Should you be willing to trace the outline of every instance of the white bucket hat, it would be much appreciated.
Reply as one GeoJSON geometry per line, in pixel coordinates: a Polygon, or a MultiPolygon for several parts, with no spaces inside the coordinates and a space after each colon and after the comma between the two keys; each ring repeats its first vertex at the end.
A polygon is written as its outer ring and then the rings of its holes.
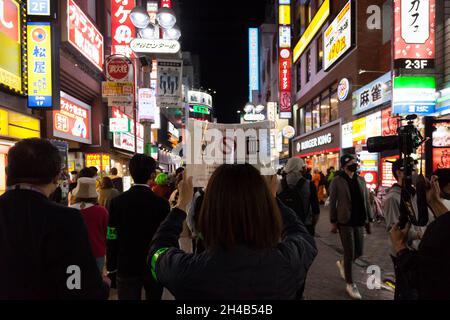
{"type": "Polygon", "coordinates": [[[97,198],[98,196],[96,189],[96,179],[92,178],[83,177],[78,179],[76,188],[72,191],[72,195],[76,198],[81,199],[88,199],[97,198]]]}

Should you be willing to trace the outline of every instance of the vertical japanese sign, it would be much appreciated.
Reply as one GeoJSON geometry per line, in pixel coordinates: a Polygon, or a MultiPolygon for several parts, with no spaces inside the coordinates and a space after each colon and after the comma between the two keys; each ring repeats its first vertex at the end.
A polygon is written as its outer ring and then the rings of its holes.
{"type": "Polygon", "coordinates": [[[260,76],[259,71],[259,32],[258,28],[249,28],[249,101],[253,101],[253,91],[259,91],[260,87],[259,86],[259,80],[260,76]]]}
{"type": "Polygon", "coordinates": [[[29,22],[27,25],[28,51],[28,78],[29,82],[28,89],[28,107],[33,108],[52,108],[52,59],[51,36],[51,26],[50,22],[29,22]]]}
{"type": "Polygon", "coordinates": [[[292,115],[291,102],[291,64],[292,58],[290,49],[280,49],[279,59],[280,63],[280,72],[279,76],[280,92],[280,119],[290,119],[292,115]]]}
{"type": "Polygon", "coordinates": [[[292,56],[291,43],[291,18],[290,1],[279,1],[279,28],[280,32],[279,37],[279,71],[280,101],[280,119],[292,119],[292,106],[291,83],[292,56]]]}
{"type": "Polygon", "coordinates": [[[435,28],[436,0],[395,0],[394,8],[395,24],[394,59],[396,68],[402,68],[416,70],[434,68],[435,54],[435,28]]]}
{"type": "Polygon", "coordinates": [[[22,93],[22,74],[21,31],[20,17],[21,13],[19,1],[7,0],[0,0],[0,44],[1,48],[0,61],[0,83],[11,90],[22,93]]]}
{"type": "Polygon", "coordinates": [[[134,54],[130,47],[130,44],[133,38],[135,38],[135,28],[130,19],[130,14],[132,10],[136,4],[135,0],[111,0],[111,19],[112,49],[112,54],[120,54],[129,57],[134,57],[134,54]]]}
{"type": "Polygon", "coordinates": [[[103,36],[80,8],[76,4],[73,0],[68,0],[67,5],[67,16],[68,42],[72,45],[97,68],[101,71],[103,71],[104,59],[104,41],[103,36]]]}
{"type": "Polygon", "coordinates": [[[155,116],[156,100],[156,94],[154,89],[152,88],[142,88],[138,90],[139,106],[139,118],[138,116],[139,121],[154,121],[155,116]]]}

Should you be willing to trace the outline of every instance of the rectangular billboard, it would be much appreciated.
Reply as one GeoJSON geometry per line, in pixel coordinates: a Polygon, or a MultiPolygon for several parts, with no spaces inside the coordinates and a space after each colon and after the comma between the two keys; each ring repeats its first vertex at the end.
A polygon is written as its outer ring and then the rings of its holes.
{"type": "Polygon", "coordinates": [[[253,101],[252,92],[255,91],[259,91],[260,89],[259,78],[260,80],[259,63],[259,32],[258,28],[249,28],[249,101],[253,101]]]}

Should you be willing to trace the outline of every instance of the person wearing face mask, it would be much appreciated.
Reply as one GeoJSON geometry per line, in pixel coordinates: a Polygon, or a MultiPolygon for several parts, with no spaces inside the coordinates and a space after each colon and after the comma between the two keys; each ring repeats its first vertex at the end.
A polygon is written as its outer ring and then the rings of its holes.
{"type": "Polygon", "coordinates": [[[450,169],[448,168],[446,169],[438,169],[433,175],[437,177],[441,192],[441,200],[442,202],[447,208],[450,212],[450,169]]]}
{"type": "MultiPolygon", "coordinates": [[[[338,261],[337,264],[341,277],[346,281],[346,290],[349,296],[353,299],[360,300],[362,298],[356,285],[353,280],[352,270],[353,262],[363,255],[364,227],[370,226],[369,223],[373,221],[373,215],[369,200],[369,193],[364,179],[356,174],[358,168],[357,159],[352,155],[348,154],[341,157],[341,171],[337,173],[330,186],[330,196],[329,200],[330,210],[330,221],[332,225],[332,232],[335,233],[339,232],[344,252],[344,256],[343,261],[338,261]]],[[[371,228],[367,228],[369,233],[371,228]]]]}
{"type": "Polygon", "coordinates": [[[49,141],[41,139],[28,139],[18,142],[8,153],[7,181],[8,191],[0,197],[0,300],[26,300],[107,299],[109,294],[108,285],[103,281],[92,252],[87,230],[83,218],[78,210],[65,207],[50,201],[49,196],[56,189],[61,170],[62,160],[58,150],[49,141]],[[79,284],[70,285],[78,274],[79,284]]]}

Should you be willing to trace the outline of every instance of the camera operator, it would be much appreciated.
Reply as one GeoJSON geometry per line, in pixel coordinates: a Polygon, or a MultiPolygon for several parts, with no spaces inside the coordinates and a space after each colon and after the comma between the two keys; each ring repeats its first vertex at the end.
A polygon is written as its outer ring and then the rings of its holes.
{"type": "MultiPolygon", "coordinates": [[[[392,164],[392,172],[397,182],[389,190],[384,200],[383,205],[384,216],[386,221],[387,232],[391,232],[392,228],[399,222],[400,214],[401,194],[405,176],[405,170],[403,160],[399,159],[392,164]]],[[[404,279],[396,272],[396,277],[395,300],[410,300],[415,298],[414,292],[408,289],[406,279],[404,279]]],[[[424,230],[419,227],[413,226],[409,231],[405,240],[408,246],[417,249],[424,230]]],[[[414,162],[413,171],[413,184],[417,179],[417,169],[414,162]]],[[[414,195],[412,204],[413,204],[415,212],[418,212],[417,203],[417,197],[414,195]]],[[[395,263],[395,252],[393,247],[390,248],[390,254],[394,263],[395,263]]]]}
{"type": "Polygon", "coordinates": [[[438,177],[434,176],[428,184],[427,189],[427,203],[433,212],[436,219],[428,227],[422,239],[417,251],[407,248],[407,239],[410,228],[409,223],[404,230],[401,230],[398,225],[394,226],[391,232],[391,241],[396,253],[395,266],[396,272],[406,279],[410,290],[416,290],[418,299],[425,300],[437,300],[450,299],[450,231],[450,212],[443,203],[441,197],[441,191],[439,186],[438,177]]]}

